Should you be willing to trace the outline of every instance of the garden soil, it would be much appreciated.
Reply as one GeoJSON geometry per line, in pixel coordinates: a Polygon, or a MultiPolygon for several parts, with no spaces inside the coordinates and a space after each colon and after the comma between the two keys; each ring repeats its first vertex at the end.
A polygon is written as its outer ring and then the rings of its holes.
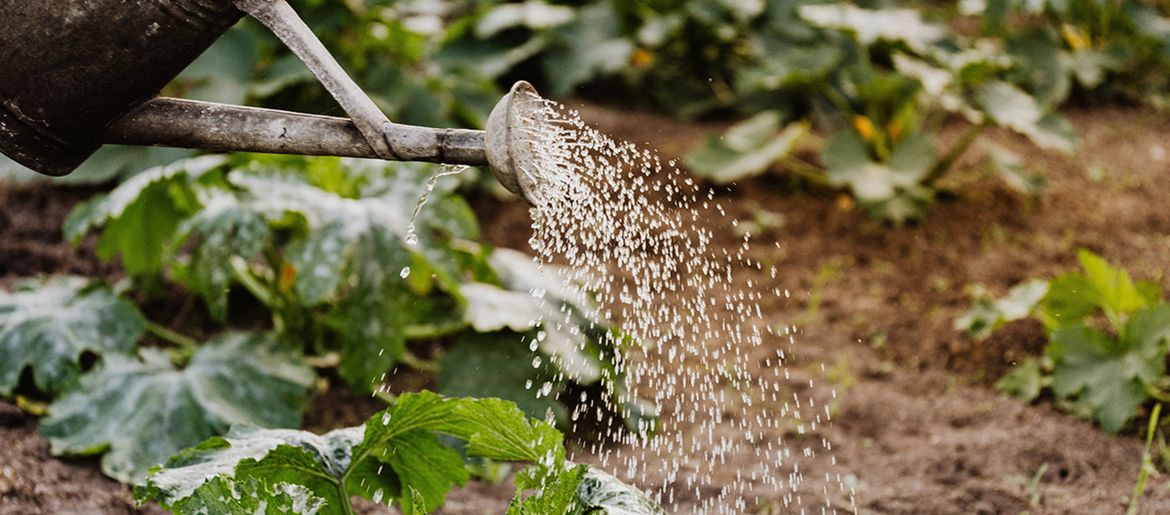
{"type": "MultiPolygon", "coordinates": [[[[1150,112],[1120,108],[1097,108],[1067,113],[1083,137],[1083,150],[1076,158],[1038,151],[1016,136],[992,131],[988,138],[1028,156],[1028,163],[1048,181],[1039,199],[1027,199],[987,176],[985,157],[975,148],[944,183],[949,189],[924,223],[896,228],[867,220],[844,195],[797,185],[779,173],[716,189],[729,218],[709,220],[720,245],[737,245],[741,236],[729,228],[730,219],[762,221],[753,237],[753,259],[780,268],[777,286],[793,295],[761,305],[770,322],[798,325],[796,356],[788,362],[797,381],[814,380],[814,394],[832,407],[833,422],[803,436],[784,434],[791,444],[823,437],[833,444],[837,467],[822,463],[802,472],[809,478],[838,473],[854,489],[859,513],[1123,513],[1137,476],[1143,448],[1133,429],[1121,436],[1106,435],[1085,421],[1057,411],[1046,400],[1030,407],[1000,396],[990,385],[1016,362],[1043,349],[1043,334],[1035,324],[1016,321],[983,343],[954,332],[951,322],[969,306],[968,285],[979,283],[998,296],[1020,280],[1052,276],[1076,268],[1076,249],[1089,248],[1140,277],[1166,283],[1170,266],[1170,122],[1150,112]]],[[[135,513],[129,489],[101,476],[95,459],[52,458],[46,442],[35,433],[36,418],[0,400],[0,513],[135,513]]],[[[9,287],[25,276],[63,272],[118,278],[119,270],[94,258],[92,238],[77,250],[62,242],[59,227],[71,206],[96,190],[0,185],[0,286],[9,287]]],[[[683,124],[648,114],[580,104],[581,116],[615,137],[655,147],[665,157],[675,157],[725,125],[683,124]]],[[[474,201],[488,242],[527,251],[530,220],[524,205],[483,195],[474,201]]],[[[305,424],[315,432],[359,423],[379,408],[373,400],[335,389],[319,394],[305,424]]],[[[442,513],[502,513],[511,488],[476,482],[453,493],[442,513]]],[[[1156,477],[1143,495],[1142,513],[1170,513],[1170,484],[1156,477]]],[[[719,472],[729,478],[755,465],[755,456],[733,456],[719,472]]],[[[764,493],[753,513],[787,513],[777,497],[764,493]]],[[[410,373],[396,383],[400,389],[428,386],[428,378],[410,373]]],[[[831,488],[832,505],[848,509],[849,497],[831,488]]],[[[804,499],[810,513],[820,513],[818,490],[804,499]]],[[[589,435],[577,435],[569,441],[586,449],[589,435]]],[[[743,272],[737,280],[773,281],[743,272]]],[[[374,513],[386,510],[366,502],[360,511],[374,513]]],[[[773,349],[760,348],[760,363],[773,349]]]]}

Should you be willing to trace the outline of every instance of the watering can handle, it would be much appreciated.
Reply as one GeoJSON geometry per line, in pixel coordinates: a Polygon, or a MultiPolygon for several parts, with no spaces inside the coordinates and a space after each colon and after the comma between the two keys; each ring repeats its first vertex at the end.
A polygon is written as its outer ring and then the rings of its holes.
{"type": "Polygon", "coordinates": [[[403,156],[392,147],[383,134],[390,120],[347,74],[286,0],[234,0],[236,7],[264,25],[284,43],[309,69],[352,119],[358,130],[378,157],[389,160],[402,160],[403,156]]]}

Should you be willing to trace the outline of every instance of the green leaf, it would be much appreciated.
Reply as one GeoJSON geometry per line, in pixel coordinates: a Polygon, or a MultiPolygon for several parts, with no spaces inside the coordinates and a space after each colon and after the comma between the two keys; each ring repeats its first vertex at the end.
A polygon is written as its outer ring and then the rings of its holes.
{"type": "Polygon", "coordinates": [[[1075,398],[1092,409],[1093,417],[1106,431],[1116,432],[1125,426],[1137,413],[1137,408],[1149,398],[1144,386],[1157,382],[1165,376],[1166,341],[1170,336],[1170,305],[1160,304],[1155,307],[1136,313],[1127,324],[1125,334],[1120,340],[1115,340],[1102,331],[1082,326],[1060,328],[1052,333],[1048,353],[1054,359],[1053,390],[1058,397],[1075,398]]]}
{"type": "Polygon", "coordinates": [[[222,321],[226,319],[228,307],[228,290],[233,280],[232,256],[238,256],[249,262],[259,257],[272,236],[271,228],[260,215],[232,195],[220,193],[211,197],[200,210],[181,224],[177,230],[172,248],[176,248],[193,239],[199,239],[191,253],[190,272],[186,285],[203,297],[213,318],[222,321]]]}
{"type": "Polygon", "coordinates": [[[994,331],[1008,322],[1023,319],[1031,315],[1049,292],[1049,282],[1041,280],[1031,280],[1013,286],[1003,298],[997,300],[992,298],[983,291],[981,287],[976,290],[974,306],[966,313],[955,321],[954,326],[956,330],[964,331],[978,341],[985,339],[994,331]]]}
{"type": "Polygon", "coordinates": [[[331,512],[346,512],[350,495],[359,494],[375,500],[396,499],[405,513],[424,513],[439,507],[451,487],[465,483],[469,477],[458,452],[441,444],[434,431],[466,441],[468,455],[534,463],[517,476],[517,491],[511,513],[581,513],[575,507],[591,506],[609,513],[662,513],[658,511],[620,511],[622,507],[643,507],[637,493],[604,474],[587,475],[588,466],[572,466],[565,461],[561,434],[545,423],[528,419],[512,403],[496,399],[450,399],[428,392],[403,394],[392,407],[371,417],[364,426],[339,429],[321,436],[302,431],[236,427],[225,437],[212,438],[171,458],[164,466],[154,470],[144,485],[134,489],[137,501],[157,500],[166,507],[207,506],[206,498],[238,506],[257,506],[252,497],[284,493],[304,506],[322,508],[331,512]],[[579,490],[583,478],[595,477],[588,491],[579,490]]]}
{"type": "Polygon", "coordinates": [[[554,42],[542,59],[542,65],[549,83],[549,92],[554,95],[566,95],[574,87],[596,77],[614,74],[624,69],[634,49],[634,44],[621,33],[621,21],[610,2],[599,2],[579,9],[573,20],[553,30],[550,35],[554,42]]]}
{"type": "Polygon", "coordinates": [[[461,486],[467,482],[469,475],[459,452],[442,444],[435,435],[421,431],[414,431],[401,435],[393,440],[392,450],[384,455],[375,454],[395,471],[403,488],[399,501],[400,506],[407,508],[403,513],[429,513],[441,506],[446,495],[453,486],[461,486]],[[414,500],[415,496],[420,497],[421,503],[414,500]],[[422,505],[416,508],[415,503],[422,505]]]}
{"type": "Polygon", "coordinates": [[[721,185],[764,173],[777,160],[792,154],[799,140],[807,134],[809,128],[806,123],[793,123],[777,134],[781,121],[780,114],[774,111],[766,111],[734,126],[723,135],[709,137],[704,144],[688,153],[684,159],[688,167],[697,174],[721,185]]]}
{"type": "Polygon", "coordinates": [[[141,349],[142,360],[119,354],[107,355],[98,367],[80,378],[80,387],[52,403],[39,429],[49,440],[54,454],[87,455],[108,451],[102,459],[102,470],[108,475],[125,482],[142,478],[151,466],[161,462],[177,451],[226,430],[231,424],[246,423],[276,427],[297,425],[307,401],[307,389],[314,379],[312,371],[295,356],[282,349],[272,337],[241,334],[228,334],[213,339],[199,349],[184,369],[177,370],[162,351],[154,349],[141,349]]]}
{"type": "Polygon", "coordinates": [[[530,419],[512,402],[500,399],[488,398],[464,400],[458,403],[453,411],[454,419],[438,430],[468,441],[466,449],[469,454],[497,460],[534,462],[547,466],[563,462],[565,451],[563,445],[563,435],[548,423],[534,419],[530,419]]]}
{"type": "Polygon", "coordinates": [[[585,512],[583,504],[578,497],[579,489],[586,474],[591,469],[583,464],[570,466],[566,463],[566,468],[562,470],[551,468],[533,468],[516,475],[517,493],[507,510],[508,515],[576,514],[585,512]],[[531,495],[525,495],[524,491],[532,491],[531,495]]]}
{"type": "Polygon", "coordinates": [[[510,291],[493,285],[482,283],[469,283],[461,286],[460,290],[467,302],[463,317],[476,331],[483,333],[509,329],[516,332],[525,332],[537,326],[546,313],[539,300],[535,298],[528,292],[510,291]]]}
{"type": "Polygon", "coordinates": [[[1014,85],[1000,81],[991,81],[978,89],[975,93],[975,102],[986,115],[995,123],[1024,135],[1039,147],[1069,153],[1073,152],[1078,144],[1074,130],[1067,120],[1055,113],[1045,112],[1035,99],[1014,85]]]}
{"type": "Polygon", "coordinates": [[[865,142],[853,131],[844,131],[833,135],[828,139],[822,152],[822,159],[826,166],[826,177],[832,185],[848,186],[853,195],[871,216],[900,223],[906,220],[919,218],[924,215],[932,200],[932,192],[920,184],[934,163],[935,155],[933,140],[925,134],[918,134],[905,139],[896,147],[887,163],[879,163],[871,160],[865,142]]]}
{"type": "Polygon", "coordinates": [[[185,214],[174,201],[171,188],[184,181],[190,181],[222,166],[227,162],[225,157],[212,155],[184,160],[151,169],[136,175],[120,185],[107,196],[81,206],[65,221],[64,229],[65,237],[75,244],[90,230],[105,225],[96,251],[101,259],[108,260],[120,255],[128,274],[138,278],[154,277],[160,272],[163,255],[185,214]]]}
{"type": "Polygon", "coordinates": [[[798,8],[801,17],[816,26],[850,31],[855,34],[858,41],[865,45],[871,45],[879,41],[902,42],[912,49],[921,52],[927,50],[931,45],[947,36],[949,32],[945,27],[926,23],[922,20],[920,12],[914,9],[887,9],[873,10],[861,8],[850,4],[821,4],[819,5],[803,5],[798,8]]]}
{"type": "Polygon", "coordinates": [[[475,35],[480,38],[487,39],[505,30],[516,27],[521,27],[534,30],[546,29],[567,23],[573,19],[576,14],[572,8],[564,6],[552,5],[536,0],[531,0],[521,3],[505,4],[493,6],[478,21],[475,26],[475,35]]]}
{"type": "Polygon", "coordinates": [[[1096,304],[1104,310],[1119,313],[1129,313],[1148,306],[1152,300],[1145,295],[1132,280],[1126,270],[1113,267],[1101,257],[1087,250],[1083,249],[1078,252],[1078,258],[1085,272],[1084,276],[1096,294],[1096,304]]]}
{"type": "Polygon", "coordinates": [[[23,282],[12,292],[0,292],[0,395],[10,395],[16,387],[24,368],[31,368],[34,381],[39,389],[49,394],[58,394],[73,386],[81,372],[80,361],[82,353],[91,352],[105,356],[132,353],[145,328],[145,320],[134,306],[104,287],[91,285],[87,280],[75,277],[56,277],[46,280],[31,280],[23,282]]]}
{"type": "Polygon", "coordinates": [[[410,264],[409,254],[394,237],[381,230],[375,230],[367,234],[355,252],[351,266],[358,282],[355,288],[346,294],[329,315],[343,325],[341,361],[339,370],[349,383],[360,391],[370,391],[379,379],[405,352],[405,329],[407,321],[403,311],[410,304],[410,293],[399,281],[403,280],[396,272],[410,264]]]}
{"type": "MultiPolygon", "coordinates": [[[[337,508],[342,500],[339,478],[350,465],[350,450],[360,441],[362,434],[359,428],[340,429],[320,436],[304,431],[281,429],[263,429],[249,425],[236,425],[223,437],[214,437],[174,455],[162,466],[152,471],[145,483],[135,489],[135,495],[140,501],[156,500],[165,506],[181,506],[216,478],[238,489],[255,480],[267,485],[282,482],[280,478],[287,479],[287,484],[308,487],[309,493],[332,508],[337,508]]],[[[247,492],[239,491],[242,498],[247,492]]]]}
{"type": "Polygon", "coordinates": [[[1028,358],[1010,371],[994,384],[997,389],[1022,402],[1029,403],[1039,397],[1043,386],[1043,377],[1038,359],[1028,358]]]}
{"type": "Polygon", "coordinates": [[[622,482],[613,476],[595,468],[590,468],[581,481],[576,492],[577,497],[585,506],[589,513],[616,515],[665,515],[665,511],[646,494],[622,482]]]}
{"type": "Polygon", "coordinates": [[[312,494],[310,490],[304,486],[286,483],[275,483],[270,486],[259,480],[251,478],[240,482],[232,482],[223,477],[217,477],[211,479],[198,488],[188,497],[172,506],[174,512],[186,515],[207,514],[257,514],[274,515],[291,513],[310,515],[318,513],[325,505],[325,500],[312,494]]]}
{"type": "Polygon", "coordinates": [[[1002,146],[990,144],[986,146],[992,170],[998,175],[1003,182],[1016,191],[1031,197],[1038,197],[1045,184],[1043,177],[1027,169],[1022,157],[1002,146]]]}
{"type": "Polygon", "coordinates": [[[1048,328],[1054,328],[1071,326],[1079,323],[1098,309],[1103,311],[1115,330],[1120,330],[1126,315],[1154,304],[1160,296],[1160,288],[1149,283],[1135,283],[1124,269],[1112,267],[1102,257],[1083,249],[1077,253],[1084,272],[1080,274],[1067,274],[1054,280],[1048,294],[1043,301],[1042,320],[1048,328]]]}
{"type": "Polygon", "coordinates": [[[538,367],[532,367],[533,360],[541,355],[530,351],[518,333],[503,332],[487,334],[470,334],[463,337],[443,355],[436,379],[436,389],[444,395],[455,396],[497,397],[515,402],[528,416],[544,419],[550,411],[559,421],[565,418],[565,408],[553,398],[564,389],[560,382],[554,381],[554,374],[546,360],[538,367]],[[544,391],[546,382],[550,386],[544,391]]]}

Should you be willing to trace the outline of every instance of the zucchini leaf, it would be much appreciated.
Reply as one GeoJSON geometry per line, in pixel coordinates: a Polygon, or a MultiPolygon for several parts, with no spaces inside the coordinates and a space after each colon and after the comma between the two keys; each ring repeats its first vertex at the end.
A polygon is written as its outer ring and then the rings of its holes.
{"type": "Polygon", "coordinates": [[[125,482],[140,480],[152,466],[162,462],[177,451],[224,431],[233,424],[247,423],[271,427],[297,426],[307,401],[307,390],[314,380],[313,371],[271,336],[234,333],[216,337],[199,348],[184,369],[176,368],[164,352],[150,348],[140,350],[140,359],[124,354],[107,355],[98,367],[81,377],[79,387],[53,402],[39,429],[49,439],[54,455],[90,455],[104,453],[101,470],[108,475],[125,482]]]}
{"type": "Polygon", "coordinates": [[[52,394],[61,393],[75,384],[81,372],[80,361],[82,353],[91,352],[105,356],[117,354],[131,354],[145,329],[145,320],[132,303],[120,298],[107,288],[77,277],[57,277],[46,280],[31,280],[23,282],[12,292],[0,292],[0,396],[13,393],[25,368],[30,368],[36,386],[44,392],[52,394]]]}

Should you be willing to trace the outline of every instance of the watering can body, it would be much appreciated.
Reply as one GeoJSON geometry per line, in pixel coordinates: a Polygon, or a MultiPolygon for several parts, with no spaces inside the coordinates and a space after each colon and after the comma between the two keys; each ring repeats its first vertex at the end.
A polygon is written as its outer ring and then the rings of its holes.
{"type": "Polygon", "coordinates": [[[165,146],[211,150],[344,156],[488,166],[506,188],[527,199],[525,185],[535,184],[534,175],[517,173],[534,157],[533,124],[543,124],[543,102],[531,86],[520,80],[497,104],[488,119],[487,131],[410,126],[391,122],[347,74],[285,0],[0,0],[0,153],[40,173],[58,176],[70,173],[104,143],[165,146]],[[167,84],[246,14],[267,27],[303,62],[348,115],[350,119],[186,100],[155,97],[167,84]]]}
{"type": "Polygon", "coordinates": [[[150,99],[244,15],[230,0],[0,0],[0,152],[36,171],[50,175],[68,174],[101,146],[107,126],[150,99]]]}

